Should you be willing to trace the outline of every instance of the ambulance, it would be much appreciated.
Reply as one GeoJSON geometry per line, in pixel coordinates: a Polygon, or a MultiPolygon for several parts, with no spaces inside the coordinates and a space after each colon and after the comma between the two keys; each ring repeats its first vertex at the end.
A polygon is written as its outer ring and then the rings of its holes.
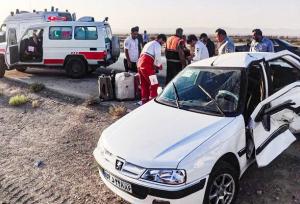
{"type": "MultiPolygon", "coordinates": [[[[29,67],[36,67],[40,68],[47,67],[58,67],[66,70],[67,74],[73,78],[81,78],[87,73],[92,71],[101,66],[107,67],[117,61],[120,54],[120,45],[118,37],[112,35],[112,31],[106,17],[104,21],[96,22],[93,17],[85,17],[75,22],[75,16],[67,12],[60,12],[44,12],[40,20],[37,20],[32,17],[34,13],[20,13],[11,15],[26,15],[31,16],[31,21],[27,20],[26,25],[23,25],[26,19],[22,19],[18,16],[19,22],[11,24],[12,20],[5,22],[11,22],[2,25],[0,35],[0,40],[3,40],[0,44],[0,77],[4,76],[6,70],[16,69],[23,72],[29,67]]],[[[35,14],[40,16],[41,14],[35,14]]]]}

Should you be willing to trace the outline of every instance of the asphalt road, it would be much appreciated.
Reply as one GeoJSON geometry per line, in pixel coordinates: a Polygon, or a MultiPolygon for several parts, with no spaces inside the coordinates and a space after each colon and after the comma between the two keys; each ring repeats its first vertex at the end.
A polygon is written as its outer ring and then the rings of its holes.
{"type": "MultiPolygon", "coordinates": [[[[94,73],[90,74],[84,78],[80,79],[72,79],[67,76],[64,70],[55,69],[47,68],[28,68],[25,73],[19,72],[15,70],[7,71],[5,75],[6,78],[14,80],[23,82],[28,84],[37,83],[42,83],[49,89],[58,92],[62,94],[80,98],[85,99],[91,97],[98,96],[98,81],[97,83],[98,76],[104,73],[110,73],[112,69],[120,72],[125,71],[124,69],[123,60],[125,56],[122,52],[119,60],[114,64],[106,68],[101,68],[97,69],[94,73]]],[[[164,86],[164,79],[166,75],[166,71],[165,58],[163,58],[164,64],[164,69],[158,74],[160,83],[164,86]]]]}

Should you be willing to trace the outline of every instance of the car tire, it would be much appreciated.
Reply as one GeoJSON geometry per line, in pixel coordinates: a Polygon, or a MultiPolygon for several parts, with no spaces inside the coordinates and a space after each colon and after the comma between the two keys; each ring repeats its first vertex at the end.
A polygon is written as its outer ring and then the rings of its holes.
{"type": "Polygon", "coordinates": [[[87,72],[87,67],[86,63],[82,59],[78,57],[73,57],[75,58],[71,58],[66,62],[65,67],[67,74],[72,78],[81,78],[85,76],[87,72]]]}
{"type": "MultiPolygon", "coordinates": [[[[218,204],[217,200],[219,199],[223,199],[225,204],[231,204],[235,203],[239,189],[239,178],[238,171],[231,165],[226,162],[221,161],[216,164],[211,173],[208,181],[204,198],[204,204],[218,204]]],[[[223,202],[218,202],[221,203],[223,202]]]]}
{"type": "Polygon", "coordinates": [[[25,72],[27,68],[28,67],[19,67],[15,69],[20,72],[25,72]]]}

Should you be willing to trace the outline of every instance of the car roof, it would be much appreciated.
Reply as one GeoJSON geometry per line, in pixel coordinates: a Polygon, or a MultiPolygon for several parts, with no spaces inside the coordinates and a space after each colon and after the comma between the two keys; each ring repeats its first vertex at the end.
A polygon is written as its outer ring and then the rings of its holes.
{"type": "Polygon", "coordinates": [[[264,59],[269,60],[267,59],[275,58],[286,55],[290,55],[294,56],[294,54],[288,51],[284,51],[275,53],[265,52],[238,52],[225,54],[218,56],[213,57],[196,62],[190,65],[193,66],[201,66],[205,67],[209,66],[220,67],[236,67],[247,68],[252,62],[257,61],[264,59]]]}

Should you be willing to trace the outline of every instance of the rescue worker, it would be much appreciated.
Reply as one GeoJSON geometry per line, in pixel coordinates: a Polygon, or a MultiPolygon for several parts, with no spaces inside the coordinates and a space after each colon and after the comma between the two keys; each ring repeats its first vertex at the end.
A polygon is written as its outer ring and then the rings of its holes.
{"type": "Polygon", "coordinates": [[[194,58],[193,56],[192,61],[197,61],[205,59],[210,57],[209,56],[208,50],[207,48],[202,41],[198,40],[196,36],[194,35],[189,35],[187,41],[188,44],[193,48],[194,52],[194,58]]]}
{"type": "Polygon", "coordinates": [[[166,48],[167,69],[166,84],[170,82],[183,68],[187,65],[184,50],[184,42],[182,38],[183,34],[183,30],[182,28],[178,28],[177,30],[176,28],[176,34],[172,36],[167,39],[166,48]]]}
{"type": "Polygon", "coordinates": [[[138,34],[138,29],[135,27],[131,29],[131,35],[126,38],[124,42],[124,49],[125,55],[124,64],[125,70],[126,72],[130,71],[137,72],[137,66],[136,64],[138,60],[139,56],[138,39],[137,40],[138,34]]]}
{"type": "Polygon", "coordinates": [[[208,50],[209,56],[209,57],[213,57],[215,54],[215,45],[213,41],[211,41],[211,40],[206,33],[202,33],[200,36],[200,41],[202,41],[206,46],[208,50]]]}
{"type": "Polygon", "coordinates": [[[163,34],[159,34],[156,39],[156,40],[150,42],[145,45],[143,49],[140,57],[138,61],[138,70],[140,79],[141,87],[141,94],[142,104],[146,103],[157,96],[157,89],[159,85],[156,74],[155,74],[157,70],[162,70],[161,51],[162,46],[166,41],[166,36],[163,34]]]}
{"type": "Polygon", "coordinates": [[[216,33],[216,38],[218,42],[218,55],[220,55],[228,53],[235,52],[235,48],[234,43],[227,35],[226,31],[222,29],[218,28],[220,29],[217,29],[215,33],[216,33]]]}
{"type": "Polygon", "coordinates": [[[271,40],[265,37],[263,37],[262,31],[259,29],[255,29],[252,31],[253,35],[253,40],[250,47],[250,52],[274,52],[274,46],[271,40]]]}

